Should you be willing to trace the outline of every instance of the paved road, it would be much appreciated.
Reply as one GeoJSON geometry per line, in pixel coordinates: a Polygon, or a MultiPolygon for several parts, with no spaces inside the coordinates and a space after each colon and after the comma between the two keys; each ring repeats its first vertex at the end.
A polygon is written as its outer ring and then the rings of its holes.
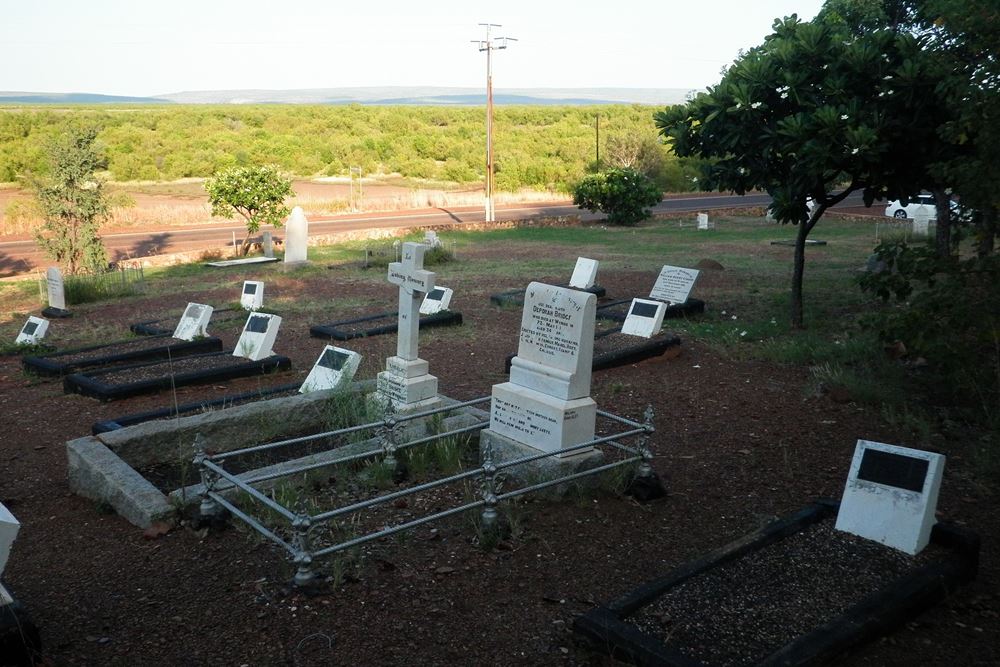
{"type": "MultiPolygon", "coordinates": [[[[113,259],[190,251],[221,246],[232,242],[233,238],[240,239],[245,235],[245,228],[236,222],[186,228],[178,227],[106,234],[102,237],[113,259]]],[[[483,214],[481,207],[461,207],[452,209],[436,209],[417,211],[310,217],[309,236],[377,228],[391,228],[446,224],[458,222],[482,222],[483,214]]],[[[677,212],[760,206],[771,202],[768,194],[739,196],[719,195],[698,195],[675,197],[664,200],[654,208],[654,212],[677,212]]],[[[32,240],[0,242],[0,278],[29,272],[48,263],[32,240]]],[[[604,216],[581,211],[569,201],[532,204],[528,203],[504,206],[497,209],[497,219],[504,220],[579,214],[586,220],[598,219],[604,216]]],[[[861,206],[860,196],[848,198],[842,206],[861,206]]]]}

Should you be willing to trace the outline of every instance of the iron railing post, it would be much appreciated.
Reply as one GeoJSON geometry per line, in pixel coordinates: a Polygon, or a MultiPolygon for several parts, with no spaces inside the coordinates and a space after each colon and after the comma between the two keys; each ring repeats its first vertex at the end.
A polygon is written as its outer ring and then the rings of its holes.
{"type": "Polygon", "coordinates": [[[498,516],[496,506],[498,501],[497,496],[496,479],[498,470],[493,459],[493,443],[488,441],[483,454],[483,480],[481,493],[484,506],[481,515],[482,527],[484,531],[491,530],[496,527],[498,516]]]}
{"type": "Polygon", "coordinates": [[[202,486],[201,501],[199,507],[199,515],[202,520],[212,521],[220,517],[224,512],[224,508],[208,494],[214,490],[214,486],[220,477],[205,465],[208,458],[206,451],[204,436],[200,432],[195,435],[194,447],[196,452],[193,462],[198,467],[202,486]]]}
{"type": "Polygon", "coordinates": [[[316,575],[312,568],[313,559],[311,551],[309,534],[312,524],[310,516],[305,510],[304,504],[300,501],[296,506],[296,515],[292,522],[293,536],[293,544],[295,551],[293,559],[297,568],[293,582],[295,586],[300,588],[313,586],[316,581],[316,575]]]}
{"type": "Polygon", "coordinates": [[[637,471],[637,476],[641,478],[650,478],[655,476],[651,463],[653,455],[648,445],[649,437],[655,430],[653,424],[654,412],[651,404],[648,404],[643,416],[644,421],[642,427],[644,431],[637,439],[637,448],[642,458],[637,471]]]}

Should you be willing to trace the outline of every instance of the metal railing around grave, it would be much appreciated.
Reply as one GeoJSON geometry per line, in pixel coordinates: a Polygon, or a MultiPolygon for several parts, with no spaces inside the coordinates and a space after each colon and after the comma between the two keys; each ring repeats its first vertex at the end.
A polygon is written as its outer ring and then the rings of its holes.
{"type": "Polygon", "coordinates": [[[200,513],[203,518],[217,517],[225,509],[262,535],[285,549],[297,567],[294,584],[301,587],[316,584],[317,577],[312,565],[315,559],[334,554],[435,521],[480,508],[483,529],[494,528],[499,518],[497,507],[500,502],[632,464],[638,464],[637,477],[652,478],[654,474],[650,465],[653,456],[648,446],[649,437],[654,432],[652,407],[647,407],[642,423],[600,410],[598,416],[624,426],[625,430],[552,452],[541,452],[505,461],[495,461],[491,444],[483,451],[481,465],[444,477],[397,491],[315,514],[308,513],[301,502],[291,509],[253,485],[336,465],[357,462],[382,456],[382,465],[394,467],[397,463],[396,455],[402,450],[429,444],[439,440],[479,430],[489,425],[485,421],[397,444],[396,428],[403,423],[488,402],[490,396],[403,416],[388,414],[384,419],[364,424],[211,455],[207,454],[200,434],[196,441],[197,453],[193,461],[200,471],[203,489],[200,513]],[[479,480],[479,499],[323,547],[313,547],[309,532],[317,526],[375,506],[394,502],[412,495],[454,483],[475,478],[479,480]],[[269,451],[314,440],[354,434],[367,430],[375,431],[380,444],[378,448],[270,472],[237,476],[222,467],[226,459],[269,451]],[[624,458],[578,472],[552,478],[505,492],[499,490],[504,471],[562,454],[584,451],[602,445],[624,454],[624,458]],[[288,522],[292,539],[286,539],[228,499],[215,487],[222,480],[226,481],[288,522]],[[626,446],[617,440],[636,437],[635,446],[626,446]]]}

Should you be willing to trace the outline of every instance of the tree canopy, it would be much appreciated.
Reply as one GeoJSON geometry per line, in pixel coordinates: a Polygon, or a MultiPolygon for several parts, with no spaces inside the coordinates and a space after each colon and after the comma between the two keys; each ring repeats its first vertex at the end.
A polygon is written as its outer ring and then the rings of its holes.
{"type": "Polygon", "coordinates": [[[290,179],[284,177],[276,167],[267,165],[235,167],[221,171],[205,183],[213,214],[231,218],[237,213],[245,220],[247,236],[243,244],[243,254],[249,249],[251,235],[259,231],[261,224],[270,224],[276,227],[281,227],[290,210],[285,204],[285,199],[293,195],[290,179]]]}
{"type": "Polygon", "coordinates": [[[653,181],[642,173],[628,167],[621,167],[586,176],[574,189],[574,204],[594,212],[600,211],[606,213],[608,224],[633,226],[650,216],[649,207],[654,206],[662,200],[663,194],[653,181]]]}

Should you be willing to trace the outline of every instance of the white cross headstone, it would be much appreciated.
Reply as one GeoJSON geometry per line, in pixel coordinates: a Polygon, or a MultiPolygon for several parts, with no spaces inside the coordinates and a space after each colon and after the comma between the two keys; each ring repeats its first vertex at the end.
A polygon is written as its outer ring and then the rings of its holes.
{"type": "Polygon", "coordinates": [[[271,231],[264,231],[262,234],[262,247],[263,253],[266,258],[274,258],[274,252],[273,237],[271,231]]]}
{"type": "Polygon", "coordinates": [[[435,286],[431,291],[427,293],[422,302],[419,310],[420,314],[429,315],[448,310],[453,293],[453,289],[439,286],[435,286]]]}
{"type": "Polygon", "coordinates": [[[284,264],[303,263],[307,261],[308,226],[308,221],[301,207],[295,206],[292,211],[286,223],[286,232],[284,264]]]}
{"type": "MultiPolygon", "coordinates": [[[[594,439],[596,404],[590,396],[596,304],[596,296],[589,293],[533,282],[527,288],[522,316],[518,353],[512,360],[509,382],[495,385],[492,392],[490,431],[542,451],[555,452],[594,439]]],[[[590,452],[587,448],[559,457],[590,452]]]]}
{"type": "Polygon", "coordinates": [[[267,358],[273,354],[273,347],[282,318],[278,315],[259,313],[252,313],[248,318],[240,337],[234,349],[233,356],[244,357],[251,360],[259,360],[267,358]]]}
{"type": "Polygon", "coordinates": [[[425,237],[423,243],[431,247],[438,247],[442,245],[442,243],[436,232],[432,230],[425,230],[425,237]]]}
{"type": "Polygon", "coordinates": [[[669,304],[679,304],[685,302],[699,274],[698,270],[672,266],[664,265],[650,294],[650,298],[665,302],[669,304]]]}
{"type": "Polygon", "coordinates": [[[173,337],[178,339],[190,341],[199,336],[207,336],[207,327],[213,312],[214,308],[209,305],[193,303],[188,303],[186,308],[180,320],[173,333],[173,337]]]}
{"type": "Polygon", "coordinates": [[[12,545],[16,537],[20,527],[20,523],[2,503],[0,503],[0,575],[2,575],[9,557],[12,545]]]}
{"type": "Polygon", "coordinates": [[[864,440],[858,440],[836,522],[836,528],[886,545],[913,555],[917,554],[928,544],[932,527],[936,521],[935,514],[945,461],[945,457],[939,454],[864,440]]]}
{"type": "Polygon", "coordinates": [[[327,389],[336,389],[352,381],[363,356],[356,352],[333,346],[328,344],[322,352],[299,390],[302,393],[327,389]]]}
{"type": "Polygon", "coordinates": [[[240,301],[243,310],[258,311],[262,306],[264,287],[264,283],[260,281],[244,281],[240,301]]]}
{"type": "Polygon", "coordinates": [[[660,331],[666,309],[665,302],[634,298],[620,333],[649,338],[660,331]]]}
{"type": "Polygon", "coordinates": [[[15,344],[23,344],[30,345],[38,343],[46,334],[49,323],[46,319],[33,316],[29,316],[27,321],[19,333],[15,340],[15,344]]]}
{"type": "Polygon", "coordinates": [[[706,230],[710,229],[709,217],[707,213],[697,213],[697,230],[706,230]]]}
{"type": "Polygon", "coordinates": [[[397,409],[404,408],[408,409],[425,406],[437,398],[437,378],[428,373],[428,363],[418,357],[419,325],[419,308],[424,295],[433,290],[435,282],[435,273],[423,269],[423,259],[427,246],[420,243],[407,242],[402,244],[402,261],[390,263],[388,269],[388,282],[399,286],[399,295],[397,353],[386,360],[386,370],[379,373],[377,380],[377,394],[382,402],[389,401],[397,409]]]}
{"type": "Polygon", "coordinates": [[[46,270],[46,280],[48,307],[57,310],[62,311],[66,310],[65,290],[64,281],[60,269],[56,267],[51,267],[46,270]]]}
{"type": "Polygon", "coordinates": [[[587,289],[593,286],[595,283],[599,262],[596,260],[580,257],[577,261],[571,278],[569,282],[570,287],[578,289],[587,289]]]}

